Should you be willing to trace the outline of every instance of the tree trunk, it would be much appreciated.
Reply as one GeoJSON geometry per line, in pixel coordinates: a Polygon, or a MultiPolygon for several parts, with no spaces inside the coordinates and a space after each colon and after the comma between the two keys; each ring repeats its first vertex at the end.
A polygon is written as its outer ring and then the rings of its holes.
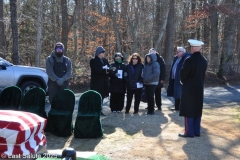
{"type": "Polygon", "coordinates": [[[42,0],[38,0],[38,11],[37,26],[37,42],[36,53],[35,62],[35,66],[40,67],[41,63],[41,58],[42,42],[42,28],[43,28],[42,13],[43,6],[42,2],[43,4],[42,0]]]}
{"type": "Polygon", "coordinates": [[[3,18],[3,1],[0,1],[0,57],[6,58],[5,57],[5,32],[3,18]]]}
{"type": "Polygon", "coordinates": [[[166,64],[170,65],[172,61],[173,54],[174,38],[175,25],[174,20],[175,22],[174,13],[175,13],[174,8],[175,0],[170,0],[169,3],[170,7],[169,5],[169,11],[167,23],[166,30],[166,31],[165,48],[164,48],[166,56],[166,60],[165,58],[166,64]]]}
{"type": "Polygon", "coordinates": [[[18,32],[17,15],[17,11],[16,0],[10,0],[10,5],[11,19],[11,23],[12,35],[13,39],[12,50],[13,54],[12,58],[13,64],[18,65],[19,63],[18,46],[18,32]]]}
{"type": "Polygon", "coordinates": [[[106,7],[109,13],[109,14],[111,17],[113,23],[113,27],[116,39],[116,47],[115,51],[117,52],[121,52],[121,49],[120,36],[118,28],[116,14],[113,9],[114,8],[113,1],[111,0],[106,0],[106,7]]]}
{"type": "Polygon", "coordinates": [[[77,56],[78,50],[78,38],[77,31],[77,27],[79,23],[77,22],[79,22],[78,17],[79,19],[78,15],[80,15],[79,12],[79,8],[80,0],[75,0],[75,5],[73,21],[73,28],[74,44],[74,55],[72,61],[73,69],[73,73],[75,73],[76,63],[77,56]]]}
{"type": "MultiPolygon", "coordinates": [[[[226,15],[224,23],[223,37],[222,44],[222,49],[221,53],[220,64],[218,72],[218,76],[221,77],[225,76],[226,75],[231,75],[231,65],[233,61],[233,53],[235,45],[234,41],[236,36],[237,23],[236,19],[237,18],[232,15],[226,15]]],[[[231,6],[232,4],[232,9],[230,9],[234,12],[236,10],[237,0],[233,0],[231,6]]]]}
{"type": "Polygon", "coordinates": [[[237,28],[237,36],[236,49],[235,53],[237,54],[237,60],[239,65],[240,63],[240,21],[238,21],[237,28]]]}
{"type": "MultiPolygon", "coordinates": [[[[216,9],[212,9],[210,14],[210,18],[211,34],[211,46],[210,55],[211,53],[210,64],[213,65],[218,65],[219,63],[219,56],[218,52],[219,48],[218,35],[219,34],[218,31],[218,14],[216,9]]],[[[210,2],[212,5],[216,5],[217,4],[217,0],[210,0],[209,4],[210,2]]]]}
{"type": "Polygon", "coordinates": [[[158,34],[158,37],[154,47],[156,50],[160,47],[159,46],[161,43],[163,37],[164,31],[165,33],[168,18],[169,10],[169,2],[167,1],[162,1],[161,6],[161,17],[160,21],[159,19],[160,23],[159,22],[160,26],[155,26],[158,27],[159,27],[159,33],[155,33],[158,34]]]}
{"type": "Polygon", "coordinates": [[[67,57],[67,53],[68,49],[67,47],[68,39],[68,34],[73,23],[73,20],[68,18],[69,14],[68,16],[68,11],[67,0],[61,0],[62,17],[62,26],[61,41],[64,45],[64,53],[67,57]]]}

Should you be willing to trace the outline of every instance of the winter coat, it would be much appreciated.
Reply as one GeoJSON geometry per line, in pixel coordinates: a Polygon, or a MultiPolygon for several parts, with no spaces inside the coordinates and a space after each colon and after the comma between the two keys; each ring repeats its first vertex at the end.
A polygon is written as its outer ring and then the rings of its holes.
{"type": "Polygon", "coordinates": [[[175,75],[175,79],[176,80],[172,79],[172,70],[175,63],[178,58],[176,55],[174,58],[170,72],[169,79],[169,84],[167,90],[167,96],[172,97],[176,98],[174,99],[179,99],[181,98],[182,86],[181,82],[180,81],[180,70],[181,70],[184,63],[185,59],[191,55],[192,54],[184,53],[182,57],[177,66],[175,75]]]}
{"type": "Polygon", "coordinates": [[[90,60],[91,76],[90,85],[90,89],[93,90],[94,90],[100,93],[102,97],[102,99],[109,96],[109,92],[108,85],[109,87],[108,80],[108,74],[106,73],[106,69],[103,69],[103,66],[107,65],[109,68],[109,64],[107,59],[103,58],[102,63],[98,56],[96,56],[90,60]]]}
{"type": "Polygon", "coordinates": [[[181,100],[180,107],[180,116],[188,117],[192,118],[201,117],[202,115],[203,103],[204,85],[204,81],[205,75],[207,68],[207,60],[202,56],[200,52],[195,52],[189,57],[185,60],[182,70],[180,72],[180,78],[183,85],[182,88],[181,100]]]}
{"type": "Polygon", "coordinates": [[[127,88],[132,89],[136,89],[137,87],[136,83],[138,82],[143,83],[142,74],[142,73],[144,66],[142,63],[138,63],[135,65],[134,65],[131,63],[127,65],[126,68],[126,73],[127,73],[125,77],[124,77],[127,84],[127,88]]]}
{"type": "Polygon", "coordinates": [[[65,82],[66,81],[69,79],[70,79],[72,72],[72,63],[70,59],[71,58],[69,58],[65,56],[59,57],[56,56],[55,51],[52,51],[51,55],[47,57],[46,62],[46,71],[48,76],[50,80],[55,81],[60,78],[63,78],[65,82]],[[64,76],[60,77],[59,77],[55,74],[53,69],[54,63],[54,57],[57,63],[58,62],[63,62],[65,58],[65,60],[66,70],[63,70],[64,74],[64,76]]]}
{"type": "Polygon", "coordinates": [[[124,75],[126,71],[126,65],[122,63],[115,62],[110,65],[110,69],[111,71],[109,73],[109,78],[110,76],[109,83],[109,89],[110,93],[125,93],[126,91],[126,84],[124,79],[124,75]],[[118,74],[118,70],[122,70],[122,78],[118,78],[116,75],[117,72],[118,74]]]}
{"type": "Polygon", "coordinates": [[[151,62],[149,63],[145,62],[145,65],[143,71],[143,83],[146,85],[158,85],[159,81],[160,70],[160,66],[159,65],[157,61],[156,63],[157,58],[156,54],[148,54],[145,56],[149,56],[151,58],[151,62]]]}

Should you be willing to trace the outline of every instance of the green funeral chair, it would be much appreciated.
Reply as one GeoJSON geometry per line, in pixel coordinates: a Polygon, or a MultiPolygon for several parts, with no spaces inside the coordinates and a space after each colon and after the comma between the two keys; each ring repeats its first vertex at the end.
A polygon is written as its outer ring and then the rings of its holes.
{"type": "Polygon", "coordinates": [[[6,87],[1,91],[0,96],[0,109],[3,110],[18,110],[19,108],[20,103],[22,98],[22,92],[20,88],[16,86],[9,86],[7,87],[6,87]]]}
{"type": "Polygon", "coordinates": [[[48,113],[47,123],[46,130],[57,136],[64,137],[66,137],[72,135],[73,128],[72,121],[72,117],[74,109],[75,103],[75,97],[74,93],[70,90],[69,89],[65,89],[59,91],[54,95],[50,110],[48,113]]]}
{"type": "Polygon", "coordinates": [[[78,109],[78,114],[75,122],[74,133],[74,137],[77,138],[95,138],[102,137],[103,135],[102,127],[100,118],[100,114],[102,107],[102,99],[101,95],[97,92],[93,90],[89,90],[89,91],[84,92],[81,96],[79,100],[78,109]]]}
{"type": "Polygon", "coordinates": [[[36,87],[27,91],[23,98],[21,105],[20,110],[23,111],[34,113],[42,117],[47,119],[47,116],[45,110],[45,98],[46,94],[44,90],[42,88],[36,87]]]}

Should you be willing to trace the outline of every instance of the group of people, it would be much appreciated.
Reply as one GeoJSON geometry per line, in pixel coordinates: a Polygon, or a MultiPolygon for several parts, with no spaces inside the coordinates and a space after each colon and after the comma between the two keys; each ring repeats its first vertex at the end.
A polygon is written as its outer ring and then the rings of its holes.
{"type": "MultiPolygon", "coordinates": [[[[113,57],[113,63],[109,64],[108,60],[105,57],[105,50],[101,45],[96,48],[95,56],[90,61],[91,74],[90,89],[99,92],[102,98],[102,100],[110,95],[110,108],[113,113],[119,113],[124,109],[125,94],[127,91],[127,101],[125,109],[125,114],[129,113],[134,95],[134,114],[138,113],[142,94],[143,86],[145,90],[147,101],[147,114],[153,115],[155,104],[158,110],[162,110],[161,88],[165,85],[163,85],[165,79],[166,71],[165,63],[162,57],[158,54],[154,48],[150,49],[148,54],[143,58],[137,53],[131,54],[128,60],[128,64],[123,64],[124,56],[120,53],[115,53],[113,57]]],[[[185,131],[183,134],[179,134],[180,137],[189,137],[200,136],[200,127],[203,104],[203,86],[205,74],[207,67],[207,62],[200,52],[201,47],[204,43],[200,41],[190,39],[191,53],[187,53],[184,47],[177,47],[177,51],[171,67],[169,79],[169,84],[167,88],[167,96],[174,97],[175,102],[173,110],[179,111],[180,116],[185,117],[185,131]]],[[[61,43],[56,43],[55,48],[51,55],[46,59],[46,71],[49,77],[48,85],[49,93],[49,99],[51,104],[53,95],[59,90],[67,88],[72,70],[71,60],[67,57],[63,55],[64,51],[64,45],[61,43]]],[[[101,115],[105,116],[102,112],[101,115]]]]}
{"type": "Polygon", "coordinates": [[[147,114],[154,114],[154,108],[155,104],[154,99],[154,93],[155,95],[156,105],[160,111],[161,109],[161,87],[163,87],[163,83],[165,78],[165,63],[161,56],[152,48],[149,51],[144,60],[137,52],[133,54],[129,57],[127,65],[123,63],[124,58],[121,53],[115,53],[113,57],[113,63],[109,64],[108,60],[104,57],[105,55],[105,49],[101,46],[96,48],[95,57],[90,60],[91,76],[90,89],[98,91],[102,95],[102,100],[110,95],[110,108],[113,113],[119,113],[124,109],[125,94],[127,91],[127,101],[125,109],[125,113],[128,114],[130,110],[132,102],[134,95],[134,110],[133,114],[138,113],[140,104],[143,86],[145,87],[147,97],[148,101],[148,110],[147,114]]]}

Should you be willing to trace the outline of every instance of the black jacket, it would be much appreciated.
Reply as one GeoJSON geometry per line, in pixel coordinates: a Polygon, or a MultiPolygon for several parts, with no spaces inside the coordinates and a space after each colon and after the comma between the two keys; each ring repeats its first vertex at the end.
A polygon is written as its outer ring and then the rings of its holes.
{"type": "Polygon", "coordinates": [[[138,82],[143,83],[142,72],[142,71],[144,67],[145,66],[141,63],[137,63],[137,64],[133,66],[131,63],[127,65],[126,69],[126,73],[127,73],[125,77],[124,77],[127,84],[127,88],[130,89],[135,89],[137,88],[136,83],[138,82]]]}
{"type": "Polygon", "coordinates": [[[108,81],[108,74],[106,74],[106,69],[103,69],[103,66],[107,65],[109,68],[109,64],[108,61],[104,57],[103,62],[102,64],[101,60],[96,56],[90,60],[91,76],[90,85],[90,89],[99,92],[101,94],[102,98],[108,97],[109,96],[109,92],[108,87],[109,86],[108,81]]]}
{"type": "Polygon", "coordinates": [[[188,117],[192,118],[201,117],[202,115],[203,104],[204,84],[204,80],[207,67],[207,60],[202,56],[200,52],[194,52],[190,57],[186,58],[185,62],[184,62],[182,70],[180,72],[180,79],[183,85],[182,88],[181,100],[180,109],[180,116],[188,117]]]}
{"type": "Polygon", "coordinates": [[[126,65],[122,63],[120,64],[116,62],[114,64],[113,62],[110,66],[111,71],[109,73],[110,80],[109,81],[109,89],[110,93],[125,93],[126,91],[126,84],[124,78],[124,74],[126,71],[126,65]],[[122,77],[121,79],[116,76],[116,73],[118,73],[118,70],[122,70],[122,77]]]}

